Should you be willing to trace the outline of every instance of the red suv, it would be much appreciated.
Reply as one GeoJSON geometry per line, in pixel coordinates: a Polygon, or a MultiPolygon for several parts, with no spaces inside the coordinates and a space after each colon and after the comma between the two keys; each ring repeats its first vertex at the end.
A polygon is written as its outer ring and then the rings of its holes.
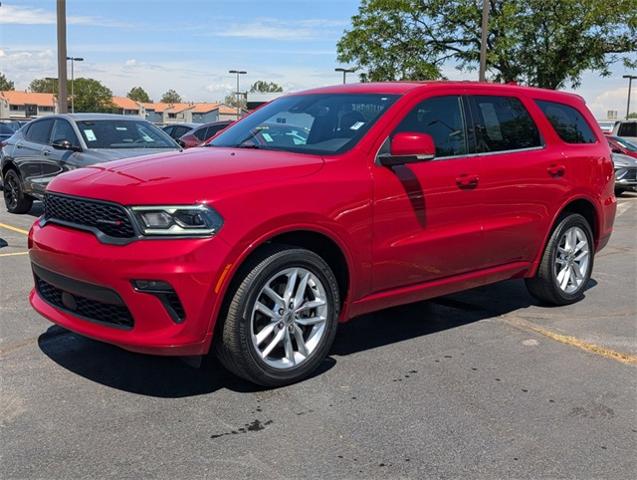
{"type": "Polygon", "coordinates": [[[314,370],[329,352],[339,323],[365,313],[513,278],[525,278],[531,294],[546,304],[563,305],[581,299],[591,274],[594,255],[610,240],[615,211],[613,166],[608,144],[580,96],[545,90],[496,84],[433,82],[425,83],[371,83],[317,89],[279,98],[222,132],[205,148],[94,165],[58,176],[47,186],[44,214],[31,229],[28,242],[36,285],[29,298],[37,312],[72,331],[134,351],[166,355],[202,355],[213,349],[228,369],[257,384],[276,386],[303,379],[314,370]]]}

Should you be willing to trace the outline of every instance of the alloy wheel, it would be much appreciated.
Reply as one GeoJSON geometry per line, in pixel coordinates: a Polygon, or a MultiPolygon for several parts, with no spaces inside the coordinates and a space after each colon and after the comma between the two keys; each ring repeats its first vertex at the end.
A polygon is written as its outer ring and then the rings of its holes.
{"type": "Polygon", "coordinates": [[[557,245],[557,250],[554,263],[554,273],[557,284],[562,291],[568,294],[572,294],[580,289],[582,285],[587,279],[590,260],[591,255],[589,241],[587,236],[583,229],[577,226],[574,226],[567,229],[562,235],[557,245]]]}
{"type": "Polygon", "coordinates": [[[17,206],[19,198],[19,185],[17,185],[16,180],[11,174],[5,179],[4,192],[4,196],[7,208],[10,210],[15,209],[17,206]]]}
{"type": "Polygon", "coordinates": [[[325,287],[316,275],[307,269],[298,267],[286,269],[276,273],[269,278],[257,296],[251,315],[251,340],[256,352],[267,365],[276,369],[284,370],[296,367],[305,362],[317,348],[325,334],[329,308],[325,287]]]}

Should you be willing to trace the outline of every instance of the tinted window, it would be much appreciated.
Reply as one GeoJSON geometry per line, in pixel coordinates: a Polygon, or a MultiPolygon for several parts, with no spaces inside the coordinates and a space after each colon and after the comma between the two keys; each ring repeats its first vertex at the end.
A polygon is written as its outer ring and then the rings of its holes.
{"type": "Polygon", "coordinates": [[[51,137],[51,143],[60,142],[64,140],[68,140],[71,144],[75,146],[79,146],[79,142],[75,133],[71,125],[68,121],[64,120],[56,120],[53,129],[51,137]]]}
{"type": "Polygon", "coordinates": [[[415,107],[401,122],[394,133],[403,132],[416,132],[429,134],[433,139],[435,144],[437,157],[441,157],[466,154],[467,148],[463,111],[460,96],[445,96],[427,99],[415,107]]]}
{"type": "Polygon", "coordinates": [[[182,126],[181,126],[174,127],[174,131],[173,129],[171,136],[176,139],[177,139],[184,135],[190,131],[190,128],[182,126]]]}
{"type": "Polygon", "coordinates": [[[126,120],[89,120],[85,121],[78,121],[77,125],[86,144],[91,149],[100,149],[105,148],[109,149],[128,148],[175,148],[177,147],[173,140],[164,132],[150,123],[142,121],[126,120]]]}
{"type": "Polygon", "coordinates": [[[543,112],[561,139],[566,142],[575,144],[590,143],[594,143],[598,140],[584,118],[575,108],[566,105],[553,102],[536,100],[536,102],[543,112]]]}
{"type": "Polygon", "coordinates": [[[26,139],[31,142],[42,144],[48,144],[51,128],[53,124],[53,120],[51,119],[34,122],[30,125],[26,133],[26,139]]]}
{"type": "Polygon", "coordinates": [[[476,152],[494,152],[523,149],[537,147],[542,145],[539,130],[528,112],[519,99],[513,97],[491,96],[469,96],[472,116],[472,131],[474,135],[476,152]]]}
{"type": "Polygon", "coordinates": [[[7,135],[7,134],[11,135],[15,132],[14,131],[9,125],[2,123],[0,123],[0,134],[4,134],[7,135]]]}
{"type": "Polygon", "coordinates": [[[255,148],[317,154],[337,154],[352,148],[365,134],[377,120],[396,100],[397,96],[378,94],[308,94],[282,97],[255,111],[242,120],[223,131],[208,146],[255,148]],[[274,136],[263,134],[263,130],[282,123],[289,128],[306,133],[303,143],[292,142],[287,135],[274,136]]]}
{"type": "Polygon", "coordinates": [[[630,123],[624,123],[620,124],[618,131],[618,136],[637,137],[637,122],[632,122],[630,123]]]}
{"type": "Polygon", "coordinates": [[[227,125],[215,125],[217,126],[212,126],[208,127],[204,140],[206,140],[210,138],[223,129],[227,125]]]}
{"type": "Polygon", "coordinates": [[[202,141],[204,141],[207,137],[206,138],[207,127],[203,127],[196,130],[193,134],[196,138],[202,141]]]}

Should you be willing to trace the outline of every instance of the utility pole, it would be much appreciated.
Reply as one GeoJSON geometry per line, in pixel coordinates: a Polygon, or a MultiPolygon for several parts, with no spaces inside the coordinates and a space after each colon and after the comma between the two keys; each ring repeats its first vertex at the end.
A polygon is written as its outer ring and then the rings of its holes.
{"type": "Polygon", "coordinates": [[[346,74],[348,73],[352,73],[356,71],[356,69],[352,69],[337,67],[339,68],[335,68],[335,71],[338,72],[342,72],[343,77],[343,84],[346,84],[346,74]]]}
{"type": "Polygon", "coordinates": [[[66,49],[66,0],[57,0],[57,36],[58,58],[58,113],[68,113],[67,83],[67,67],[66,60],[67,56],[66,49]]]}
{"type": "Polygon", "coordinates": [[[481,43],[480,52],[480,58],[479,81],[484,83],[486,80],[486,66],[487,44],[488,33],[489,11],[489,0],[483,0],[482,19],[481,43]]]}
{"type": "Polygon", "coordinates": [[[66,60],[71,60],[71,109],[72,113],[75,113],[74,108],[74,62],[78,61],[79,62],[85,60],[81,57],[68,57],[67,55],[66,60]]]}
{"type": "Polygon", "coordinates": [[[628,93],[627,107],[626,116],[627,119],[630,114],[630,108],[631,96],[632,84],[632,80],[635,79],[637,80],[637,76],[633,75],[623,75],[623,78],[627,78],[629,80],[628,93]]]}
{"type": "Polygon", "coordinates": [[[240,91],[240,75],[248,74],[247,73],[247,71],[239,70],[229,70],[230,75],[231,74],[236,74],[236,85],[237,107],[237,120],[239,120],[241,113],[241,102],[240,97],[242,94],[240,91]]]}

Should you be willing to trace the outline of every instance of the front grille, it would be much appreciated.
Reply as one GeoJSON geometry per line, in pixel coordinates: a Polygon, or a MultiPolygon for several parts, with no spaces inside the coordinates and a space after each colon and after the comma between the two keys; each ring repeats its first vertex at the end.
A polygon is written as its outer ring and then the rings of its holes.
{"type": "Polygon", "coordinates": [[[134,322],[131,314],[127,307],[123,305],[115,305],[101,302],[70,293],[58,288],[35,275],[36,288],[39,294],[45,301],[54,306],[75,315],[91,320],[119,327],[131,328],[134,322]]]}
{"type": "Polygon", "coordinates": [[[122,206],[108,203],[47,193],[44,197],[44,221],[60,221],[81,228],[95,229],[110,237],[121,238],[131,238],[136,236],[130,217],[122,206]]]}

